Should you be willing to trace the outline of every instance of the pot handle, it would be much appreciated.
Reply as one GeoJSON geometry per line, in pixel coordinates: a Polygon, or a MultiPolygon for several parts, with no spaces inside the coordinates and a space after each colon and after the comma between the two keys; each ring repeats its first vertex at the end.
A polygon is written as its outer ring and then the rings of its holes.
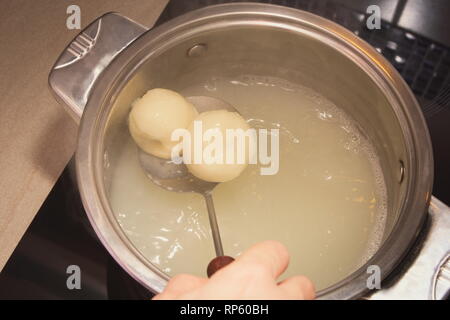
{"type": "Polygon", "coordinates": [[[51,89],[59,102],[65,106],[69,114],[79,123],[85,106],[88,100],[95,82],[99,77],[102,72],[117,55],[121,52],[137,38],[149,29],[117,13],[107,13],[94,21],[90,24],[74,38],[58,58],[49,75],[48,83],[51,89]]]}
{"type": "Polygon", "coordinates": [[[428,211],[429,215],[425,227],[425,234],[406,259],[407,269],[402,272],[403,274],[392,285],[387,288],[383,288],[372,295],[369,299],[424,299],[439,300],[444,299],[448,296],[450,289],[450,243],[449,239],[450,231],[450,208],[445,204],[436,198],[432,197],[428,211]]]}

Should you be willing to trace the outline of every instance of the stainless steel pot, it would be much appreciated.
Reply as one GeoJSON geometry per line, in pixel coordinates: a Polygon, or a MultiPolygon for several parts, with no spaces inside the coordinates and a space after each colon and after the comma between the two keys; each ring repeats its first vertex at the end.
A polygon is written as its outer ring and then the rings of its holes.
{"type": "Polygon", "coordinates": [[[117,148],[121,141],[117,138],[120,131],[126,129],[126,117],[131,102],[151,87],[163,87],[177,90],[213,75],[231,76],[247,73],[278,77],[310,87],[324,95],[352,116],[374,143],[380,157],[388,191],[388,218],[383,244],[367,264],[337,284],[318,293],[320,297],[342,299],[360,297],[368,291],[366,284],[368,265],[379,265],[384,279],[397,266],[411,247],[423,225],[431,196],[433,172],[432,150],[427,128],[417,102],[407,86],[393,67],[369,45],[345,29],[327,20],[302,11],[271,5],[241,3],[215,6],[191,12],[151,30],[117,14],[106,14],[95,21],[76,37],[59,58],[49,76],[50,87],[77,121],[81,119],[76,160],[78,184],[84,205],[90,220],[98,236],[114,258],[133,277],[154,292],[161,292],[169,278],[143,257],[133,246],[119,226],[109,204],[107,194],[117,148]]]}

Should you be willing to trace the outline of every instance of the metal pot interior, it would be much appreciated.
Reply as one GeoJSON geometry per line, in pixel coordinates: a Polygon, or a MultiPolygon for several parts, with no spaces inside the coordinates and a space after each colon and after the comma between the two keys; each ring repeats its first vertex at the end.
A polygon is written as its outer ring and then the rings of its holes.
{"type": "Polygon", "coordinates": [[[100,169],[103,180],[101,187],[107,196],[112,177],[111,172],[127,131],[127,118],[132,102],[151,88],[160,87],[180,91],[196,83],[201,83],[214,76],[232,77],[247,74],[276,77],[311,88],[336,104],[355,120],[362,132],[375,146],[380,160],[387,188],[388,210],[384,239],[389,237],[401,214],[411,180],[411,149],[408,145],[408,133],[401,123],[402,111],[401,101],[379,73],[385,63],[381,58],[359,48],[357,43],[352,44],[350,39],[346,39],[341,29],[314,31],[308,26],[294,27],[290,24],[284,25],[275,21],[247,21],[211,24],[206,27],[199,24],[173,32],[165,37],[160,37],[139,52],[139,62],[127,66],[124,72],[131,76],[114,97],[113,103],[102,110],[108,113],[100,153],[107,155],[108,163],[100,169]],[[401,178],[401,162],[404,166],[403,178],[401,178]]]}

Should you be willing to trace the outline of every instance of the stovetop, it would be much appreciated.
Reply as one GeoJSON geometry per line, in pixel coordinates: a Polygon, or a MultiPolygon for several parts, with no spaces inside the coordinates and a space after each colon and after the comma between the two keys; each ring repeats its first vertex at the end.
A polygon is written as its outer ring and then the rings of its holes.
{"type": "MultiPolygon", "coordinates": [[[[72,171],[68,166],[59,179],[0,275],[0,299],[144,299],[152,295],[119,267],[98,240],[86,217],[73,181],[72,171]],[[80,266],[82,282],[82,290],[68,290],[66,283],[69,275],[66,268],[71,265],[80,266]]],[[[290,6],[317,14],[341,24],[371,44],[392,63],[412,89],[420,103],[428,124],[433,144],[435,164],[435,177],[433,194],[445,203],[450,203],[450,149],[448,145],[450,134],[450,42],[447,36],[445,28],[432,28],[428,25],[422,29],[415,24],[410,24],[416,10],[423,16],[433,13],[432,20],[446,21],[450,8],[450,4],[438,0],[429,8],[425,7],[419,8],[410,5],[408,0],[386,1],[302,0],[293,1],[279,0],[268,1],[253,1],[290,6]],[[366,15],[365,8],[370,4],[378,4],[383,8],[390,8],[382,14],[383,19],[380,30],[368,30],[365,26],[366,15]]],[[[156,24],[162,23],[183,13],[208,5],[235,1],[213,0],[171,0],[156,24]]]]}

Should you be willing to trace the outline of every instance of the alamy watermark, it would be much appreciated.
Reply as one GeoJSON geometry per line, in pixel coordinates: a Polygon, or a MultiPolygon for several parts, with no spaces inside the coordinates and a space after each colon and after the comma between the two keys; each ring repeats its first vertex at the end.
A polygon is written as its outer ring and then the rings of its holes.
{"type": "Polygon", "coordinates": [[[367,17],[366,23],[366,27],[370,30],[372,30],[377,29],[377,30],[381,29],[381,10],[379,6],[377,5],[371,5],[367,7],[366,12],[366,13],[370,15],[367,17]]]}
{"type": "Polygon", "coordinates": [[[366,271],[369,275],[366,281],[366,285],[369,290],[373,290],[377,289],[377,290],[381,289],[381,270],[379,266],[377,265],[369,265],[366,271]]]}
{"type": "Polygon", "coordinates": [[[77,265],[69,265],[66,270],[66,273],[69,274],[69,275],[66,281],[66,286],[69,290],[73,290],[75,289],[80,290],[81,288],[81,270],[79,266],[77,265]]]}
{"type": "Polygon", "coordinates": [[[246,130],[240,129],[225,129],[225,134],[218,128],[210,128],[203,131],[203,125],[201,120],[194,120],[193,138],[190,131],[182,128],[174,130],[171,136],[171,140],[175,142],[180,142],[176,146],[172,148],[171,159],[175,164],[233,164],[260,164],[260,175],[275,175],[279,170],[279,129],[260,129],[250,128],[246,130]]]}
{"type": "Polygon", "coordinates": [[[66,13],[69,15],[66,20],[66,27],[70,30],[75,30],[73,29],[80,30],[81,28],[81,10],[79,6],[77,5],[69,5],[66,10],[66,13]]]}

